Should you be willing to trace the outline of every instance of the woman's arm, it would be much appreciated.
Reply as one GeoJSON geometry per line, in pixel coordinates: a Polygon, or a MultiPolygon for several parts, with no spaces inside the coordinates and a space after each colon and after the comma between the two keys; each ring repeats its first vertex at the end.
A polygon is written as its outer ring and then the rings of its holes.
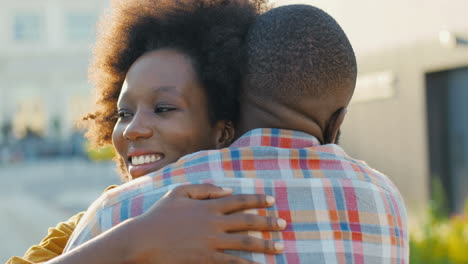
{"type": "Polygon", "coordinates": [[[27,264],[38,263],[42,262],[47,261],[61,255],[71,235],[81,218],[85,212],[80,212],[82,213],[77,214],[66,221],[58,224],[54,228],[49,228],[48,233],[46,237],[42,239],[40,243],[29,248],[25,254],[21,257],[13,257],[8,260],[5,264],[27,264]]]}
{"type": "MultiPolygon", "coordinates": [[[[68,219],[67,221],[58,223],[55,227],[49,228],[47,236],[42,239],[39,244],[30,247],[22,257],[15,256],[10,258],[5,264],[31,264],[44,262],[50,260],[59,256],[64,252],[65,247],[71,236],[83,216],[84,216],[85,212],[81,212],[68,219]]],[[[107,187],[104,191],[104,193],[108,191],[117,187],[117,185],[112,185],[107,187]]]]}
{"type": "Polygon", "coordinates": [[[247,209],[271,207],[275,199],[262,195],[232,195],[232,190],[227,190],[208,184],[179,186],[170,192],[160,200],[146,213],[138,217],[126,221],[109,230],[69,252],[45,263],[56,264],[92,263],[98,264],[115,263],[224,263],[255,263],[232,255],[225,254],[223,250],[243,250],[274,254],[282,251],[284,246],[279,243],[256,238],[232,232],[251,230],[260,231],[277,231],[285,228],[286,222],[281,219],[247,214],[233,214],[247,209]]]}

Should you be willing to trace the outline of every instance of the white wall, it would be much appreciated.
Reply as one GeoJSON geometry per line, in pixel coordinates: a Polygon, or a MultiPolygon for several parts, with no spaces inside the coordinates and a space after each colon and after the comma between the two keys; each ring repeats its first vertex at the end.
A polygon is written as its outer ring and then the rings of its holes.
{"type": "Polygon", "coordinates": [[[462,0],[277,0],[272,2],[277,5],[302,3],[316,6],[325,10],[338,21],[348,35],[359,57],[369,53],[394,48],[423,40],[438,39],[438,32],[446,29],[468,34],[468,0],[462,0]]]}

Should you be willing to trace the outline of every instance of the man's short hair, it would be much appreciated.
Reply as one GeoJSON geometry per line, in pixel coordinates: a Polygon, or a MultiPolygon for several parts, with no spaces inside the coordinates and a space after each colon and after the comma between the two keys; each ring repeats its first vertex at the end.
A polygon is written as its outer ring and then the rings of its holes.
{"type": "Polygon", "coordinates": [[[255,23],[249,31],[246,42],[247,64],[244,83],[244,92],[253,95],[288,101],[304,96],[312,96],[318,99],[339,93],[347,93],[351,96],[354,89],[357,73],[356,59],[351,45],[344,31],[332,17],[320,9],[309,5],[291,5],[275,8],[258,17],[255,23]]]}

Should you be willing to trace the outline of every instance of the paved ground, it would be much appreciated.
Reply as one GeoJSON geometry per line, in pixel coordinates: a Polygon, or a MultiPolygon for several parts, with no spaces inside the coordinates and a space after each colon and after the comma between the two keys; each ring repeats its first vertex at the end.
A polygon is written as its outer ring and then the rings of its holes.
{"type": "Polygon", "coordinates": [[[28,247],[36,243],[47,234],[47,228],[53,226],[57,223],[66,219],[78,212],[86,209],[89,204],[102,193],[108,185],[119,183],[119,179],[112,163],[94,163],[82,160],[58,160],[54,161],[44,161],[24,164],[0,165],[0,263],[4,263],[10,256],[17,255],[21,256],[28,247]]]}

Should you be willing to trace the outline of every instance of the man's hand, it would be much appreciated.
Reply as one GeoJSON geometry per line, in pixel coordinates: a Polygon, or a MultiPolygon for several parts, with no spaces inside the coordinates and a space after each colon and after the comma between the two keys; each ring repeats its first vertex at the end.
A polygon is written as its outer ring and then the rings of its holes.
{"type": "Polygon", "coordinates": [[[223,250],[241,250],[273,254],[281,253],[284,247],[282,243],[264,240],[246,235],[232,233],[239,231],[278,231],[286,228],[286,222],[282,219],[250,214],[233,214],[247,209],[271,207],[274,203],[274,198],[264,195],[232,195],[232,190],[223,189],[209,184],[179,186],[167,194],[143,215],[130,220],[126,223],[129,235],[127,250],[130,263],[202,263],[206,264],[215,263],[234,263],[245,264],[254,262],[224,253],[223,250]]]}

